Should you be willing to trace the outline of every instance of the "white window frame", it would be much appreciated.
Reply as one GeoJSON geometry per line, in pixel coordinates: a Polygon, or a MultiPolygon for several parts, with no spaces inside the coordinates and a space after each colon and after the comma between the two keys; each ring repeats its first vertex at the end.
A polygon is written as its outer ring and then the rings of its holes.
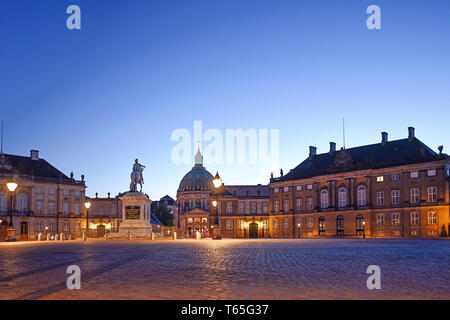
{"type": "Polygon", "coordinates": [[[296,211],[302,211],[302,198],[297,198],[296,201],[296,211]]]}
{"type": "Polygon", "coordinates": [[[307,197],[307,210],[309,211],[313,210],[314,207],[313,198],[309,197],[308,199],[307,197]]]}
{"type": "Polygon", "coordinates": [[[411,212],[410,213],[410,224],[416,226],[420,224],[420,213],[415,211],[411,212]]]}
{"type": "Polygon", "coordinates": [[[325,190],[321,190],[320,195],[320,199],[321,209],[325,209],[328,208],[328,191],[324,189],[325,190]]]}
{"type": "Polygon", "coordinates": [[[376,200],[377,206],[384,206],[384,191],[380,191],[376,192],[376,200]]]}
{"type": "Polygon", "coordinates": [[[289,212],[289,205],[290,207],[289,201],[288,199],[284,199],[283,202],[283,211],[284,213],[289,212]]]}
{"type": "Polygon", "coordinates": [[[376,218],[377,220],[376,225],[382,227],[380,226],[385,226],[385,214],[377,214],[376,218]]]}
{"type": "Polygon", "coordinates": [[[410,202],[411,200],[411,204],[416,204],[420,203],[420,192],[419,188],[411,188],[410,193],[411,197],[410,202]]]}
{"type": "Polygon", "coordinates": [[[432,203],[437,202],[437,187],[428,187],[427,190],[427,196],[428,202],[432,203]]]}
{"type": "Polygon", "coordinates": [[[414,172],[410,172],[410,177],[411,179],[415,179],[419,177],[419,172],[417,171],[412,171],[414,172]]]}
{"type": "Polygon", "coordinates": [[[436,176],[437,172],[436,169],[429,169],[431,170],[427,170],[427,176],[436,176]]]}
{"type": "Polygon", "coordinates": [[[395,189],[397,190],[392,190],[391,193],[391,201],[392,205],[399,205],[400,203],[400,190],[395,189]]]}
{"type": "Polygon", "coordinates": [[[429,211],[427,217],[428,215],[428,225],[437,225],[437,212],[435,211],[429,211]]]}
{"type": "Polygon", "coordinates": [[[399,226],[400,224],[400,213],[396,212],[392,213],[392,225],[395,226],[399,226]]]}
{"type": "Polygon", "coordinates": [[[400,175],[398,174],[391,174],[391,181],[398,181],[400,179],[400,175]]]}
{"type": "Polygon", "coordinates": [[[359,207],[361,207],[366,206],[367,202],[367,191],[365,186],[359,186],[357,189],[357,203],[359,207]]]}
{"type": "Polygon", "coordinates": [[[339,208],[345,208],[347,205],[347,192],[346,188],[341,187],[338,191],[338,204],[339,208]]]}
{"type": "Polygon", "coordinates": [[[278,200],[274,200],[273,205],[274,212],[277,213],[279,212],[279,202],[278,200]]]}

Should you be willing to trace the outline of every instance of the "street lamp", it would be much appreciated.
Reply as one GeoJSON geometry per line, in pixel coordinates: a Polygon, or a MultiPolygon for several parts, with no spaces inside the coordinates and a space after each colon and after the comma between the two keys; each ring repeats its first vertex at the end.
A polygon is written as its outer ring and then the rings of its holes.
{"type": "Polygon", "coordinates": [[[89,208],[91,207],[91,203],[90,201],[86,201],[84,204],[86,209],[86,240],[88,235],[89,229],[88,220],[89,208]]]}
{"type": "Polygon", "coordinates": [[[213,203],[214,207],[215,207],[215,216],[213,230],[213,239],[217,240],[221,239],[219,221],[218,211],[219,191],[220,186],[222,181],[217,171],[216,174],[213,180],[213,184],[215,188],[216,192],[216,201],[215,199],[216,204],[214,205],[214,201],[213,203]]]}
{"type": "Polygon", "coordinates": [[[363,226],[363,237],[365,240],[365,221],[362,222],[363,226]]]}
{"type": "Polygon", "coordinates": [[[15,239],[15,230],[13,226],[13,217],[14,203],[13,196],[14,198],[14,193],[18,185],[17,183],[13,182],[7,182],[7,187],[10,192],[10,216],[9,227],[7,233],[7,240],[10,241],[14,241],[15,239]]]}

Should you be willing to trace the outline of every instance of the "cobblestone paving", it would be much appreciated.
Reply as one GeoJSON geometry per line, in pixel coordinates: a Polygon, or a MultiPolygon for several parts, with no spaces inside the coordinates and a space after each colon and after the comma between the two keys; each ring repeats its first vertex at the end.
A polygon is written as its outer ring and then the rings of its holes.
{"type": "Polygon", "coordinates": [[[450,240],[442,240],[303,239],[290,240],[232,240],[124,241],[54,242],[0,243],[0,299],[321,299],[450,299],[450,240]],[[81,266],[81,290],[67,290],[66,285],[66,267],[73,264],[81,266]],[[368,265],[378,265],[381,269],[381,290],[368,290],[366,285],[368,265]]]}

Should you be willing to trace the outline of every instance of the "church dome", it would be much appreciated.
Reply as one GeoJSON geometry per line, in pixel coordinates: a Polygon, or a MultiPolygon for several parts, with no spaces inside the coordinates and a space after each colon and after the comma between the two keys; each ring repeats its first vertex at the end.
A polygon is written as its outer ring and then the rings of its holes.
{"type": "Polygon", "coordinates": [[[179,185],[178,192],[189,191],[208,191],[212,190],[213,186],[212,181],[214,177],[211,173],[207,171],[203,164],[203,157],[199,149],[195,157],[195,166],[184,176],[179,185]]]}

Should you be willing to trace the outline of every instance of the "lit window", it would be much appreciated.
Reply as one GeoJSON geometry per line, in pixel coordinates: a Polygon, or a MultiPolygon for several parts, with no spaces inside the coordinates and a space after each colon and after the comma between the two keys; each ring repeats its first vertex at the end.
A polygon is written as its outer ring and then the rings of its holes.
{"type": "Polygon", "coordinates": [[[410,215],[411,220],[409,221],[411,221],[411,225],[419,225],[419,213],[417,212],[411,212],[410,215]]]}
{"type": "Polygon", "coordinates": [[[269,227],[268,220],[263,220],[263,226],[265,230],[266,228],[266,231],[269,227]]]}
{"type": "Polygon", "coordinates": [[[376,193],[376,196],[377,206],[383,206],[384,204],[384,192],[382,191],[380,191],[376,193]]]}
{"type": "Polygon", "coordinates": [[[239,230],[243,230],[244,229],[244,225],[245,221],[244,220],[240,220],[239,223],[239,230]]]}
{"type": "Polygon", "coordinates": [[[428,202],[436,202],[437,200],[437,188],[435,187],[429,187],[427,188],[428,194],[428,202]]]}
{"type": "Polygon", "coordinates": [[[392,224],[393,226],[397,226],[400,225],[400,213],[393,213],[392,216],[392,224]]]}
{"type": "Polygon", "coordinates": [[[399,205],[400,201],[400,191],[398,190],[393,190],[391,191],[392,205],[399,205]]]}
{"type": "Polygon", "coordinates": [[[383,182],[384,180],[384,176],[378,176],[377,178],[377,182],[383,182]]]}
{"type": "Polygon", "coordinates": [[[410,178],[418,178],[419,176],[419,174],[416,170],[415,172],[411,172],[410,174],[410,178]]]}
{"type": "Polygon", "coordinates": [[[428,224],[431,225],[436,225],[437,223],[437,213],[433,211],[429,212],[428,213],[428,224]]]}
{"type": "Polygon", "coordinates": [[[283,211],[286,212],[284,213],[289,212],[289,200],[285,199],[284,201],[283,199],[283,211]]]}
{"type": "Polygon", "coordinates": [[[297,217],[296,220],[296,226],[297,228],[301,228],[302,226],[302,219],[301,217],[297,217]]]}
{"type": "Polygon", "coordinates": [[[273,222],[273,228],[274,230],[278,230],[279,226],[279,222],[278,219],[274,219],[273,222]]]}
{"type": "Polygon", "coordinates": [[[69,222],[64,222],[63,228],[65,228],[63,230],[67,232],[68,230],[69,232],[69,228],[70,224],[69,222]]]}
{"type": "Polygon", "coordinates": [[[411,191],[411,203],[415,204],[419,203],[420,199],[419,198],[419,189],[417,188],[412,188],[411,191]]]}
{"type": "Polygon", "coordinates": [[[233,220],[226,220],[226,229],[229,230],[233,230],[233,220]]]}

